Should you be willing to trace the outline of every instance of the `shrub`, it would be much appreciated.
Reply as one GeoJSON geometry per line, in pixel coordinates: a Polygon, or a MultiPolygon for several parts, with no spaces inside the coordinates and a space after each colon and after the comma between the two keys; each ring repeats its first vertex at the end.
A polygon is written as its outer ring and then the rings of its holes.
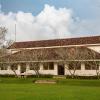
{"type": "MultiPolygon", "coordinates": [[[[98,77],[96,76],[79,76],[75,75],[73,79],[98,79],[98,77]]],[[[69,75],[68,76],[67,74],[66,79],[71,79],[73,77],[69,75]]]]}
{"type": "MultiPolygon", "coordinates": [[[[41,74],[40,73],[39,78],[53,78],[53,75],[47,74],[49,75],[41,74]]],[[[38,76],[36,75],[29,75],[26,77],[31,78],[38,78],[38,76]]]]}
{"type": "Polygon", "coordinates": [[[15,75],[7,74],[3,74],[5,75],[0,75],[0,77],[6,77],[4,78],[9,77],[15,77],[15,75]]]}

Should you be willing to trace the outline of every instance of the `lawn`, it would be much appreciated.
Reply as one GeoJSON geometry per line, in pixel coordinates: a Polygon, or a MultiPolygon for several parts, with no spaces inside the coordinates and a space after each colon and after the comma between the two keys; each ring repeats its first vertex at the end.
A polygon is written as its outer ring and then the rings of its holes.
{"type": "Polygon", "coordinates": [[[35,84],[31,81],[35,80],[31,78],[22,79],[12,78],[0,78],[0,100],[100,100],[100,80],[80,80],[72,79],[74,80],[70,79],[62,79],[58,80],[58,83],[56,84],[35,84]]]}

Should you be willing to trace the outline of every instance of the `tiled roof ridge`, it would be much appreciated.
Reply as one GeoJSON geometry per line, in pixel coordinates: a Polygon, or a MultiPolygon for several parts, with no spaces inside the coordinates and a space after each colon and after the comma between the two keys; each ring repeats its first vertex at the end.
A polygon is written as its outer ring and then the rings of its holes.
{"type": "Polygon", "coordinates": [[[100,43],[100,36],[90,36],[92,37],[88,36],[90,37],[83,37],[71,38],[57,39],[45,40],[31,41],[16,42],[14,43],[9,47],[10,49],[15,48],[13,49],[18,48],[26,48],[41,47],[45,47],[60,46],[75,45],[90,44],[96,44],[100,43]]]}
{"type": "Polygon", "coordinates": [[[73,37],[63,38],[51,39],[38,40],[35,40],[31,41],[33,40],[29,41],[20,41],[14,43],[23,43],[32,42],[36,42],[49,41],[62,40],[67,40],[74,39],[78,39],[91,38],[100,37],[100,35],[96,36],[98,35],[91,35],[93,36],[88,36],[82,37],[84,36],[78,37],[73,37]]]}

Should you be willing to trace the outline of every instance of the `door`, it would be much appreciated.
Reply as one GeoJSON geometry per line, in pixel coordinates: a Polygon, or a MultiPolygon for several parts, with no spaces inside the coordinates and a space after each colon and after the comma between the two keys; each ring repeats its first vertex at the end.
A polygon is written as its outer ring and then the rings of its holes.
{"type": "Polygon", "coordinates": [[[58,75],[64,75],[65,70],[64,69],[64,65],[58,65],[58,75]]]}
{"type": "Polygon", "coordinates": [[[21,73],[27,72],[26,71],[26,64],[22,63],[21,66],[21,73]]]}
{"type": "Polygon", "coordinates": [[[26,71],[26,67],[21,66],[21,73],[27,72],[26,71]]]}

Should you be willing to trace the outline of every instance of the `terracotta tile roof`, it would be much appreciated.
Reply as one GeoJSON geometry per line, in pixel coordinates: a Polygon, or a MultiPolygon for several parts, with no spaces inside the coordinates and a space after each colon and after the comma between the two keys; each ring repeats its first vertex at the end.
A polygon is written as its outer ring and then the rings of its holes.
{"type": "Polygon", "coordinates": [[[23,50],[13,54],[6,57],[5,56],[5,60],[14,62],[15,61],[38,61],[53,60],[89,60],[100,59],[100,53],[98,53],[92,50],[82,46],[83,47],[76,47],[78,48],[74,47],[70,47],[52,48],[36,49],[31,49],[31,50],[29,49],[23,50]]]}
{"type": "Polygon", "coordinates": [[[34,41],[19,42],[16,42],[9,47],[9,49],[22,48],[28,48],[39,47],[43,47],[58,46],[62,46],[71,45],[75,45],[90,44],[96,44],[100,43],[100,36],[93,36],[89,37],[85,37],[73,38],[62,39],[48,40],[34,41]]]}

